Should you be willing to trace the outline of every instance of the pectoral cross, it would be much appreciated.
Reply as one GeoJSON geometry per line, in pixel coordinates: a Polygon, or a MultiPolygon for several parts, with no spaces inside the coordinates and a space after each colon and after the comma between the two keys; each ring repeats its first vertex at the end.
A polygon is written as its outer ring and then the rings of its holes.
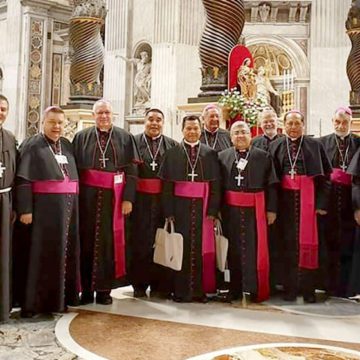
{"type": "Polygon", "coordinates": [[[1,179],[4,172],[6,170],[6,166],[5,168],[0,160],[0,177],[1,179]]]}
{"type": "Polygon", "coordinates": [[[343,162],[340,167],[342,170],[343,171],[345,172],[347,168],[346,164],[344,163],[346,162],[343,162]]]}
{"type": "Polygon", "coordinates": [[[193,168],[190,174],[187,175],[190,177],[191,177],[191,181],[194,182],[194,178],[198,176],[199,175],[195,173],[193,168]]]}
{"type": "Polygon", "coordinates": [[[150,163],[150,167],[152,168],[152,171],[155,171],[157,166],[159,165],[154,161],[156,160],[154,160],[150,163]]]}
{"type": "Polygon", "coordinates": [[[291,168],[291,170],[289,172],[291,179],[294,179],[296,174],[297,174],[296,170],[293,168],[291,168]]]}
{"type": "Polygon", "coordinates": [[[241,186],[241,182],[244,178],[245,177],[241,176],[240,172],[237,177],[236,175],[235,178],[237,181],[237,186],[239,187],[241,186]]]}
{"type": "Polygon", "coordinates": [[[105,156],[101,157],[99,160],[101,164],[102,168],[106,168],[106,161],[110,160],[108,159],[110,158],[105,158],[105,156]]]}

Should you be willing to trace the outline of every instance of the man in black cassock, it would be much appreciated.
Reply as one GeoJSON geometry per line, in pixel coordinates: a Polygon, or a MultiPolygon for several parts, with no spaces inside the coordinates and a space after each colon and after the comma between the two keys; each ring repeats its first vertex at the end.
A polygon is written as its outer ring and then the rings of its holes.
{"type": "Polygon", "coordinates": [[[16,141],[12,133],[4,129],[3,125],[8,115],[9,107],[9,103],[6,97],[0,94],[0,323],[8,320],[11,307],[11,287],[10,283],[11,271],[11,262],[12,256],[11,251],[12,235],[12,220],[13,216],[12,207],[12,188],[15,176],[16,166],[16,157],[17,153],[16,146],[16,141]]]}
{"type": "Polygon", "coordinates": [[[231,142],[229,133],[227,130],[220,128],[220,121],[221,111],[219,107],[213,104],[208,104],[204,109],[202,114],[203,124],[203,128],[201,132],[200,142],[212,148],[217,152],[224,150],[231,147],[231,142]]]}
{"type": "Polygon", "coordinates": [[[130,277],[131,283],[134,289],[134,297],[142,297],[146,296],[146,290],[150,285],[151,289],[151,296],[160,295],[166,295],[169,291],[169,277],[171,273],[167,268],[154,264],[153,260],[154,244],[156,229],[164,226],[165,218],[161,206],[162,181],[157,174],[160,166],[162,162],[165,151],[178,144],[174,140],[162,134],[164,122],[164,113],[159,109],[153,108],[148,110],[145,115],[145,127],[144,132],[135,136],[135,140],[140,158],[139,168],[138,166],[139,176],[137,184],[136,201],[131,217],[131,225],[130,250],[131,254],[130,267],[130,277]]]}
{"type": "Polygon", "coordinates": [[[255,147],[250,147],[251,136],[249,127],[244,121],[238,121],[231,125],[230,133],[232,142],[234,146],[219,153],[220,166],[223,191],[223,204],[221,214],[223,223],[224,235],[229,239],[228,262],[230,273],[230,291],[228,297],[229,301],[237,299],[242,296],[243,292],[250,293],[253,299],[259,301],[266,300],[269,296],[269,260],[267,230],[267,224],[273,224],[276,218],[277,196],[275,185],[278,181],[270,154],[255,147]]]}
{"type": "Polygon", "coordinates": [[[351,161],[347,170],[348,174],[352,175],[352,207],[354,214],[354,218],[356,222],[355,236],[353,249],[353,253],[350,276],[349,284],[347,294],[352,297],[359,301],[360,301],[360,147],[357,151],[351,161]]]}
{"type": "Polygon", "coordinates": [[[277,115],[275,111],[271,108],[267,108],[262,111],[259,116],[260,124],[262,131],[263,129],[263,134],[259,135],[252,139],[251,143],[253,147],[254,146],[269,152],[269,145],[278,138],[284,135],[277,133],[277,115]]]}
{"type": "Polygon", "coordinates": [[[80,178],[80,193],[79,197],[80,213],[81,270],[82,293],[81,298],[81,304],[93,303],[94,299],[94,291],[96,291],[96,302],[102,304],[112,304],[110,293],[112,289],[124,284],[124,276],[126,275],[125,216],[130,214],[135,200],[137,168],[135,164],[136,154],[136,148],[133,136],[124,130],[113,125],[113,118],[112,105],[102,98],[93,105],[93,114],[95,121],[95,126],[84,129],[76,134],[73,141],[75,155],[80,178]]]}
{"type": "Polygon", "coordinates": [[[250,147],[251,136],[249,126],[244,121],[238,121],[232,124],[230,132],[232,142],[234,146],[219,153],[220,164],[223,192],[223,205],[221,213],[225,238],[229,239],[228,264],[230,272],[230,289],[228,301],[240,298],[243,292],[250,293],[253,299],[259,301],[266,300],[269,296],[269,261],[267,231],[267,225],[275,222],[277,207],[277,190],[275,185],[278,181],[270,154],[255,147],[250,147]]]}
{"type": "Polygon", "coordinates": [[[43,126],[43,132],[24,140],[19,150],[19,160],[17,173],[16,194],[16,210],[19,216],[20,222],[28,226],[29,235],[29,246],[27,276],[25,282],[25,296],[21,305],[22,309],[22,316],[29,317],[37,313],[62,312],[66,310],[67,305],[78,305],[78,296],[80,281],[80,267],[79,260],[80,250],[78,232],[78,176],[71,143],[61,136],[63,132],[65,121],[65,114],[59,107],[49,107],[44,111],[43,126]]]}
{"type": "MultiPolygon", "coordinates": [[[[252,139],[251,143],[253,147],[259,148],[268,152],[271,143],[283,135],[277,132],[277,113],[271,108],[266,108],[260,113],[259,117],[261,129],[263,130],[263,134],[252,139]]],[[[282,284],[282,280],[283,272],[280,264],[279,253],[279,231],[277,222],[275,222],[268,227],[269,233],[269,242],[270,264],[271,269],[270,272],[270,284],[272,293],[276,293],[276,285],[282,284]]]]}
{"type": "Polygon", "coordinates": [[[359,138],[350,132],[352,111],[346,107],[341,107],[336,110],[332,121],[334,129],[334,133],[324,136],[319,139],[323,145],[334,170],[331,175],[331,188],[329,205],[327,214],[320,219],[321,223],[321,235],[324,249],[322,269],[323,284],[329,295],[336,296],[345,297],[347,294],[352,263],[356,224],[351,199],[351,175],[345,172],[350,163],[359,146],[359,138]]]}
{"type": "Polygon", "coordinates": [[[191,115],[184,117],[182,124],[182,130],[184,138],[181,144],[167,150],[158,175],[164,180],[163,199],[164,213],[166,217],[175,221],[175,231],[182,234],[184,241],[182,270],[174,272],[174,300],[179,302],[200,301],[206,301],[206,293],[214,293],[216,289],[215,272],[215,266],[214,218],[218,215],[220,196],[220,182],[219,165],[216,152],[199,141],[201,133],[201,126],[199,117],[191,115]]]}
{"type": "Polygon", "coordinates": [[[284,266],[284,300],[294,301],[299,293],[304,296],[304,302],[315,302],[315,285],[314,280],[316,271],[319,266],[319,244],[317,226],[317,215],[326,215],[328,192],[326,186],[326,177],[331,171],[331,166],[322,145],[317,140],[304,135],[304,116],[298,111],[294,110],[285,114],[284,120],[285,136],[274,141],[270,146],[270,152],[273,158],[277,175],[281,182],[281,188],[279,196],[278,217],[280,232],[281,247],[280,258],[284,266]]]}

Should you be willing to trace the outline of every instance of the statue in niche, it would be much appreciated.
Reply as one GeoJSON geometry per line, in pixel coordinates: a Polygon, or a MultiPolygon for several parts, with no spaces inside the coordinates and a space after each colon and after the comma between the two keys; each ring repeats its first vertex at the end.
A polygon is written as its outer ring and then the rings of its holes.
{"type": "Polygon", "coordinates": [[[270,93],[271,93],[277,96],[279,95],[278,93],[273,87],[267,74],[266,70],[264,66],[260,66],[257,71],[256,78],[256,89],[257,97],[262,98],[265,100],[268,105],[270,105],[271,100],[270,93]]]}
{"type": "Polygon", "coordinates": [[[136,73],[134,79],[134,91],[135,107],[142,107],[150,104],[151,79],[151,60],[147,51],[141,51],[140,54],[140,58],[128,58],[121,56],[121,58],[127,62],[130,62],[134,64],[136,68],[136,73]]]}
{"type": "Polygon", "coordinates": [[[250,99],[254,99],[256,96],[256,78],[254,72],[254,71],[250,66],[251,61],[250,58],[246,58],[245,60],[244,58],[243,64],[239,67],[237,75],[237,81],[240,87],[241,93],[244,97],[250,100],[250,99]]]}

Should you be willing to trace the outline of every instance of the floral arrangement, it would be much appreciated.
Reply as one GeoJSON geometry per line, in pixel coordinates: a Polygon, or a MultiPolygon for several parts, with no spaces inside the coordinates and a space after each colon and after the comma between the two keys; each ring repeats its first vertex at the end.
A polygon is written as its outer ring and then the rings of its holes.
{"type": "Polygon", "coordinates": [[[245,121],[249,123],[252,126],[257,126],[258,114],[262,111],[268,106],[265,99],[261,97],[257,97],[256,99],[248,99],[241,95],[237,88],[233,88],[230,91],[225,89],[217,103],[229,111],[230,118],[235,118],[239,116],[245,121]]]}

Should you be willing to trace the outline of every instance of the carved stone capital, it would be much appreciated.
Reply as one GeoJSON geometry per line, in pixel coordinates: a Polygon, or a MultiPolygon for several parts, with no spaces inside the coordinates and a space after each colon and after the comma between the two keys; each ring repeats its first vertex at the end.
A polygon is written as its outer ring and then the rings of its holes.
{"type": "Polygon", "coordinates": [[[106,8],[105,1],[103,0],[73,0],[74,5],[73,9],[72,18],[77,17],[90,17],[102,19],[105,19],[106,13],[106,8]]]}

